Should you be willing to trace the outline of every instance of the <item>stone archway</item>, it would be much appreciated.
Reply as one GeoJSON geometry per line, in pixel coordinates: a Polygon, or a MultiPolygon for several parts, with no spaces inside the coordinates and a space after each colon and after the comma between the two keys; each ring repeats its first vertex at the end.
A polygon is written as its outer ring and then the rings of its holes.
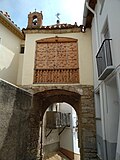
{"type": "Polygon", "coordinates": [[[71,105],[72,107],[73,105],[73,107],[77,113],[77,115],[80,109],[80,94],[70,91],[69,91],[62,89],[53,89],[51,90],[46,90],[42,92],[39,92],[34,95],[33,104],[33,105],[37,106],[38,111],[40,116],[40,119],[41,121],[46,110],[51,104],[56,103],[65,102],[71,105]]]}
{"type": "Polygon", "coordinates": [[[78,116],[78,120],[79,140],[80,152],[81,156],[81,160],[87,160],[88,158],[92,160],[97,158],[96,157],[96,153],[95,136],[95,124],[94,115],[93,94],[93,90],[92,86],[81,86],[76,91],[76,87],[64,86],[54,86],[50,87],[35,87],[31,89],[34,91],[33,100],[33,105],[30,112],[29,119],[29,123],[30,133],[27,145],[28,151],[26,156],[30,159],[28,160],[36,159],[37,153],[37,146],[38,142],[40,125],[40,121],[42,121],[44,113],[49,106],[54,103],[65,102],[71,105],[75,110],[78,116]],[[82,92],[83,90],[83,94],[82,96],[82,92]]]}
{"type": "Polygon", "coordinates": [[[1,133],[0,140],[2,143],[0,147],[0,158],[7,160],[7,159],[12,160],[36,160],[37,156],[37,151],[39,135],[40,122],[46,109],[51,103],[64,101],[72,105],[77,113],[79,120],[79,142],[80,146],[81,160],[96,160],[96,144],[95,139],[96,135],[95,128],[95,119],[93,95],[93,86],[84,85],[58,85],[40,86],[24,87],[25,90],[14,86],[5,82],[1,81],[0,84],[1,102],[1,106],[2,112],[0,112],[0,117],[5,117],[1,121],[1,133]],[[7,122],[7,126],[4,125],[6,121],[7,122]]]}

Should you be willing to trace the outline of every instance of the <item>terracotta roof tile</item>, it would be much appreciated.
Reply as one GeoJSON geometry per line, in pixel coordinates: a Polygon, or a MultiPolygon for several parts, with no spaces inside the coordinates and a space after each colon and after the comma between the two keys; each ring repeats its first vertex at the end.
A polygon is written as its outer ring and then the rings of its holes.
{"type": "Polygon", "coordinates": [[[9,12],[6,12],[0,11],[1,14],[2,12],[2,16],[3,15],[12,23],[19,29],[21,28],[17,26],[18,25],[13,22],[15,21],[12,21],[9,14],[7,13],[9,12]]]}
{"type": "MultiPolygon", "coordinates": [[[[39,29],[47,29],[45,30],[50,29],[48,30],[53,29],[64,29],[73,28],[77,27],[75,28],[79,28],[82,26],[78,26],[76,22],[75,23],[74,25],[70,24],[62,23],[64,24],[57,24],[46,26],[41,26],[39,29]]],[[[30,29],[37,29],[39,28],[34,26],[34,27],[30,29]]]]}

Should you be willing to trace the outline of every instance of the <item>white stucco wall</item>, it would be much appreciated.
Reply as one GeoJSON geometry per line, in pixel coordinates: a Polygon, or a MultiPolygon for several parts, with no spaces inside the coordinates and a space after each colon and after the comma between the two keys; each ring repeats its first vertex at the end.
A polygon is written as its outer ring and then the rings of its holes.
{"type": "Polygon", "coordinates": [[[78,132],[76,130],[76,124],[77,116],[75,111],[72,107],[72,106],[66,103],[60,103],[60,112],[65,113],[71,113],[71,123],[70,127],[65,128],[65,130],[61,133],[60,138],[60,147],[70,151],[77,154],[80,154],[78,144],[78,135],[77,137],[78,132]]]}
{"type": "Polygon", "coordinates": [[[22,82],[22,85],[29,85],[33,84],[33,78],[34,68],[35,54],[36,44],[36,40],[41,40],[39,39],[54,37],[56,36],[61,37],[68,37],[78,39],[78,45],[79,59],[80,77],[80,83],[84,85],[86,84],[91,85],[93,84],[92,64],[91,51],[91,33],[89,29],[87,29],[86,33],[73,33],[55,34],[42,34],[38,33],[32,34],[26,34],[25,47],[24,59],[23,64],[22,82]]]}
{"type": "MultiPolygon", "coordinates": [[[[119,160],[120,158],[120,134],[118,134],[117,143],[116,156],[116,160],[119,160]]],[[[119,124],[118,129],[118,133],[120,133],[120,117],[119,119],[119,124]]],[[[119,116],[120,116],[120,115],[119,114],[119,116]]]]}
{"type": "Polygon", "coordinates": [[[20,85],[22,82],[22,78],[23,64],[24,54],[19,54],[19,57],[18,68],[17,81],[17,85],[20,85]]]}
{"type": "MultiPolygon", "coordinates": [[[[110,34],[110,38],[112,38],[111,44],[113,63],[114,68],[115,66],[115,70],[117,73],[117,68],[120,64],[119,44],[120,40],[120,31],[119,33],[120,19],[118,18],[116,18],[120,13],[119,7],[120,3],[120,1],[115,0],[113,1],[105,0],[102,10],[100,13],[101,7],[99,0],[98,0],[96,6],[95,10],[97,17],[97,23],[95,22],[95,18],[93,18],[92,23],[92,28],[91,26],[92,34],[92,43],[93,53],[94,79],[94,86],[95,90],[100,84],[101,86],[107,83],[108,83],[109,79],[104,82],[100,81],[98,81],[97,71],[96,60],[96,56],[97,52],[101,45],[103,39],[102,38],[102,32],[105,25],[106,21],[108,22],[108,26],[110,34]],[[97,34],[98,39],[96,39],[96,27],[98,27],[98,36],[97,34]],[[100,42],[98,43],[99,45],[97,49],[97,43],[96,41],[100,42]]],[[[107,104],[104,103],[105,106],[104,107],[106,108],[108,104],[109,108],[111,105],[114,106],[116,106],[112,103],[116,100],[113,100],[118,91],[117,90],[116,83],[113,84],[111,79],[110,84],[111,85],[115,87],[112,87],[112,93],[108,86],[104,87],[104,91],[102,91],[101,95],[103,99],[102,98],[101,104],[103,103],[102,101],[106,100],[106,95],[103,93],[106,92],[107,94],[107,104]],[[116,94],[113,93],[116,92],[116,94]]],[[[113,119],[114,118],[109,115],[109,120],[113,119]]],[[[114,74],[113,75],[114,77],[114,74]]],[[[112,107],[111,108],[112,110],[112,107]]]]}
{"type": "MultiPolygon", "coordinates": [[[[73,152],[73,146],[74,148],[73,143],[73,135],[72,131],[73,133],[72,128],[72,118],[71,121],[71,126],[66,128],[65,129],[61,134],[60,137],[60,147],[72,152],[73,152]]],[[[60,106],[60,112],[65,113],[72,113],[72,109],[70,105],[66,103],[61,103],[60,106]]]]}
{"type": "MultiPolygon", "coordinates": [[[[47,145],[55,143],[59,143],[60,140],[59,135],[59,128],[53,129],[52,130],[53,131],[49,134],[50,130],[51,131],[51,129],[46,127],[46,111],[43,118],[43,144],[44,146],[47,145]],[[48,134],[50,135],[48,136],[47,137],[48,134]]],[[[52,111],[56,111],[56,104],[53,104],[52,109],[52,111]]],[[[59,108],[57,105],[57,110],[59,113],[59,108]]],[[[46,110],[49,111],[49,108],[46,110]]]]}
{"type": "Polygon", "coordinates": [[[1,23],[0,25],[0,44],[1,42],[0,47],[0,78],[4,79],[12,83],[16,84],[17,80],[18,64],[18,56],[20,51],[20,47],[21,39],[20,39],[10,31],[4,26],[1,23]]]}
{"type": "Polygon", "coordinates": [[[110,142],[113,143],[117,142],[118,131],[119,115],[119,107],[118,94],[117,90],[116,77],[114,77],[109,83],[109,80],[106,84],[106,116],[105,114],[106,118],[106,137],[107,135],[106,139],[110,142]]]}
{"type": "MultiPolygon", "coordinates": [[[[118,92],[120,89],[120,85],[116,81],[116,76],[118,73],[119,68],[120,64],[120,55],[119,51],[120,41],[120,33],[119,31],[120,21],[119,17],[120,13],[119,5],[120,7],[120,1],[116,0],[112,1],[108,0],[105,0],[102,10],[102,12],[100,12],[101,9],[100,0],[98,0],[96,6],[95,10],[97,17],[97,23],[95,22],[95,18],[93,18],[91,30],[92,30],[92,40],[93,56],[94,76],[94,87],[96,92],[98,88],[99,90],[100,88],[100,94],[101,120],[101,124],[100,126],[97,121],[97,130],[99,131],[102,130],[102,135],[98,132],[97,135],[101,137],[102,137],[103,140],[106,140],[107,146],[106,144],[108,159],[109,159],[111,155],[112,153],[112,155],[116,153],[116,160],[120,159],[120,151],[119,138],[120,132],[119,134],[120,119],[120,115],[119,113],[120,109],[120,105],[119,101],[120,97],[120,92],[118,92]],[[114,73],[111,74],[106,80],[102,81],[98,81],[97,70],[96,61],[96,57],[97,52],[101,45],[103,39],[102,37],[102,33],[105,26],[106,22],[108,23],[109,32],[110,34],[110,38],[112,39],[111,44],[112,55],[113,65],[115,68],[114,73]],[[98,32],[97,36],[98,38],[96,40],[96,27],[98,27],[98,32]],[[95,41],[98,41],[98,49],[97,46],[97,42],[95,41]],[[117,152],[116,149],[115,144],[117,147],[117,152]]],[[[119,81],[120,83],[120,77],[118,77],[119,81]]],[[[97,108],[97,103],[96,106],[97,108]]]]}
{"type": "MultiPolygon", "coordinates": [[[[110,38],[112,39],[111,44],[112,53],[113,63],[113,67],[114,65],[116,69],[120,64],[120,57],[119,50],[120,34],[119,29],[120,23],[120,19],[118,18],[117,18],[120,13],[119,7],[120,5],[120,1],[116,0],[113,1],[105,0],[102,11],[100,14],[101,6],[98,0],[95,10],[97,17],[97,25],[96,23],[94,18],[93,17],[92,26],[92,38],[93,54],[93,58],[96,62],[95,56],[96,55],[98,50],[100,47],[103,40],[102,37],[102,32],[105,25],[106,21],[108,22],[108,26],[110,34],[110,38]],[[96,28],[96,24],[98,28],[98,36],[97,34],[98,39],[96,40],[96,34],[95,36],[96,28]],[[96,42],[97,40],[99,45],[98,48],[97,47],[97,43],[96,42]]],[[[94,81],[95,89],[100,82],[98,79],[96,69],[96,63],[95,61],[94,63],[94,81]]]]}

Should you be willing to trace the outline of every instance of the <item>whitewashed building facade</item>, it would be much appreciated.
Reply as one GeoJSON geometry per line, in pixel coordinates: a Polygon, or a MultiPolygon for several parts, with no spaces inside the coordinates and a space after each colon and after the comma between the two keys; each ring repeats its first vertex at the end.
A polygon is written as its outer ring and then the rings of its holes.
{"type": "Polygon", "coordinates": [[[83,25],[78,26],[76,22],[74,25],[68,24],[61,24],[58,20],[56,25],[44,26],[42,24],[43,17],[42,12],[30,12],[28,16],[28,25],[26,29],[20,30],[13,22],[7,12],[1,12],[0,13],[0,159],[8,160],[18,160],[27,159],[31,160],[39,158],[43,159],[44,152],[49,153],[59,150],[65,155],[71,159],[79,160],[78,159],[88,160],[86,159],[96,160],[95,115],[93,95],[93,76],[91,38],[91,31],[88,27],[85,32],[83,25]],[[47,127],[43,123],[43,117],[46,110],[52,105],[58,103],[61,105],[58,115],[60,112],[61,117],[60,121],[64,120],[66,116],[62,116],[71,113],[70,126],[60,126],[59,129],[47,127]],[[42,133],[42,129],[45,130],[44,139],[42,133]],[[76,126],[76,120],[78,123],[76,126]]]}
{"type": "Polygon", "coordinates": [[[120,26],[120,21],[119,17],[120,13],[120,0],[92,0],[88,1],[86,0],[85,5],[84,14],[84,18],[83,22],[85,26],[91,28],[92,34],[93,59],[94,73],[94,88],[95,98],[96,116],[96,120],[97,142],[97,147],[98,157],[103,160],[120,160],[120,52],[120,34],[119,30],[120,26]]]}

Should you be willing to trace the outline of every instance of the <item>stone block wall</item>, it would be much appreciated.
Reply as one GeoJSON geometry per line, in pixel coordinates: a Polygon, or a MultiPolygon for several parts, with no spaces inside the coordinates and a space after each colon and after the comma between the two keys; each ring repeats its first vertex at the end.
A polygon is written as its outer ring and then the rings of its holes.
{"type": "MultiPolygon", "coordinates": [[[[59,89],[57,89],[57,86],[54,86],[55,89],[49,90],[49,88],[45,87],[45,90],[40,92],[34,96],[26,91],[16,87],[1,80],[0,81],[0,160],[36,160],[38,153],[39,148],[38,147],[38,142],[40,135],[40,125],[44,112],[47,108],[47,107],[56,102],[64,102],[68,103],[72,105],[76,111],[78,115],[79,135],[80,146],[81,160],[97,160],[96,153],[96,146],[95,125],[95,113],[94,109],[93,90],[93,86],[83,86],[73,87],[71,92],[71,86],[58,86],[59,89]],[[76,92],[77,87],[79,92],[82,88],[83,94],[81,95],[76,92]]],[[[38,87],[42,89],[44,87],[38,87]]],[[[34,88],[35,90],[39,88],[34,88]]]]}
{"type": "Polygon", "coordinates": [[[34,28],[38,28],[42,26],[42,21],[43,17],[42,12],[36,12],[36,11],[32,13],[30,11],[30,14],[28,16],[28,24],[27,28],[31,29],[34,28]]]}
{"type": "Polygon", "coordinates": [[[25,159],[25,156],[27,152],[27,134],[28,136],[30,131],[29,128],[28,120],[29,116],[29,111],[31,107],[31,95],[25,91],[18,88],[1,80],[0,81],[0,160],[21,160],[25,159]]]}
{"type": "Polygon", "coordinates": [[[81,101],[80,118],[81,121],[79,125],[80,125],[80,132],[81,150],[81,154],[82,160],[95,160],[97,159],[96,152],[96,133],[95,120],[95,116],[94,99],[93,86],[89,86],[85,85],[87,86],[82,86],[83,91],[83,95],[81,97],[81,101]]]}

